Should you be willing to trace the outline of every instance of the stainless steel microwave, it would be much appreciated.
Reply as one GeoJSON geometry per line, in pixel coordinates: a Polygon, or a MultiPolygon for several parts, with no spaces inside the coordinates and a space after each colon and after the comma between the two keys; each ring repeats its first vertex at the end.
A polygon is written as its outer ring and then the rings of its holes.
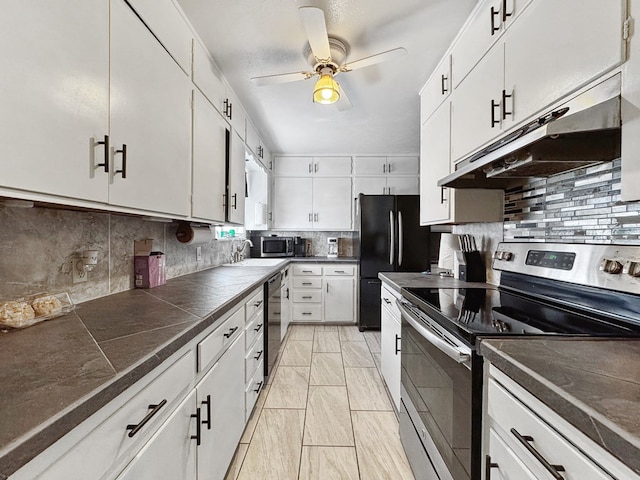
{"type": "Polygon", "coordinates": [[[294,256],[294,242],[293,237],[275,236],[262,236],[250,238],[253,244],[251,248],[251,257],[290,257],[294,256]]]}

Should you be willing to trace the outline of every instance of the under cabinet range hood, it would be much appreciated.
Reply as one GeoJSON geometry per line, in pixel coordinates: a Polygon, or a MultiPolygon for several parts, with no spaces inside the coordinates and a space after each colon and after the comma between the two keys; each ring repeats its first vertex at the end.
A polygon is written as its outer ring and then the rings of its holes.
{"type": "Polygon", "coordinates": [[[438,186],[457,188],[506,188],[516,183],[514,179],[544,177],[586,166],[613,160],[620,157],[621,145],[621,84],[619,73],[559,105],[525,125],[507,134],[483,149],[455,164],[455,172],[438,181],[438,186]]]}

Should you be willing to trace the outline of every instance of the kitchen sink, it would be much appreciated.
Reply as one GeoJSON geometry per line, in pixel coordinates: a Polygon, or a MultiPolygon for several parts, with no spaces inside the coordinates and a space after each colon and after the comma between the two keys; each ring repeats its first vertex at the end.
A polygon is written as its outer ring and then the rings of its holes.
{"type": "Polygon", "coordinates": [[[241,261],[233,263],[227,263],[222,266],[245,267],[271,267],[280,265],[287,261],[286,259],[278,258],[246,258],[241,261]]]}

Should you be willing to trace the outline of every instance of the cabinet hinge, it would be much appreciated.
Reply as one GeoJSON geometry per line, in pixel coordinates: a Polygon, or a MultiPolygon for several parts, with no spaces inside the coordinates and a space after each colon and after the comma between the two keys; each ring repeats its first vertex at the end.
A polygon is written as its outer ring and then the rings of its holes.
{"type": "Polygon", "coordinates": [[[626,41],[630,38],[631,34],[631,17],[628,17],[623,23],[623,40],[626,41]]]}

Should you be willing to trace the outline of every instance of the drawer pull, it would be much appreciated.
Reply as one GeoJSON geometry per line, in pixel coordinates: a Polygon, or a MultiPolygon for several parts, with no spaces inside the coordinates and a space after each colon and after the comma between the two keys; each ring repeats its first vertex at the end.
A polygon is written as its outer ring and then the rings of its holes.
{"type": "Polygon", "coordinates": [[[383,297],[384,302],[389,305],[389,304],[393,303],[390,300],[385,297],[383,297]]]}
{"type": "Polygon", "coordinates": [[[399,344],[401,337],[400,336],[396,334],[395,337],[395,354],[398,355],[401,351],[399,344]]]}
{"type": "Polygon", "coordinates": [[[544,458],[542,454],[535,449],[530,443],[534,441],[533,437],[528,435],[522,436],[515,428],[511,428],[510,431],[523,446],[534,456],[553,477],[556,480],[564,480],[564,477],[557,472],[564,472],[565,468],[561,465],[552,465],[544,458]]]}
{"type": "Polygon", "coordinates": [[[313,273],[313,270],[302,270],[303,273],[313,273]]]}
{"type": "Polygon", "coordinates": [[[206,400],[202,401],[200,405],[206,405],[207,409],[207,420],[203,420],[199,423],[205,424],[207,425],[207,429],[211,431],[211,395],[207,395],[207,396],[206,400]]]}
{"type": "Polygon", "coordinates": [[[152,404],[148,406],[150,412],[137,424],[131,424],[127,425],[126,430],[132,430],[128,433],[128,437],[132,437],[140,431],[144,426],[144,425],[150,421],[152,417],[156,415],[163,406],[167,403],[167,399],[163,399],[159,404],[152,404]]]}
{"type": "Polygon", "coordinates": [[[256,308],[260,307],[260,305],[261,305],[263,301],[261,300],[258,301],[252,305],[256,308]]]}
{"type": "Polygon", "coordinates": [[[234,327],[230,329],[229,332],[224,334],[223,336],[226,338],[230,338],[236,331],[240,327],[234,327]]]}
{"type": "Polygon", "coordinates": [[[302,282],[302,285],[312,285],[312,283],[310,282],[302,282]]]}
{"type": "Polygon", "coordinates": [[[190,439],[195,439],[196,441],[196,445],[199,446],[201,445],[201,410],[202,409],[198,408],[196,410],[196,414],[193,414],[189,416],[192,418],[196,418],[196,435],[191,435],[190,439]]]}
{"type": "Polygon", "coordinates": [[[335,270],[335,273],[345,274],[346,272],[343,270],[335,270]]]}
{"type": "Polygon", "coordinates": [[[263,381],[261,381],[257,384],[257,388],[255,389],[254,390],[255,393],[259,393],[263,385],[263,381]]]}
{"type": "Polygon", "coordinates": [[[311,299],[314,297],[310,296],[302,296],[302,299],[311,299]]]}
{"type": "Polygon", "coordinates": [[[262,322],[261,324],[258,324],[254,329],[254,331],[259,332],[263,326],[262,322]]]}
{"type": "Polygon", "coordinates": [[[261,351],[259,351],[256,353],[258,354],[253,357],[256,361],[260,359],[263,353],[262,349],[261,351]]]}
{"type": "Polygon", "coordinates": [[[302,312],[302,315],[306,315],[308,316],[313,314],[310,312],[302,312]]]}
{"type": "Polygon", "coordinates": [[[497,468],[500,466],[496,463],[492,463],[490,455],[486,455],[485,460],[485,480],[490,480],[491,478],[491,469],[493,468],[497,468]]]}

